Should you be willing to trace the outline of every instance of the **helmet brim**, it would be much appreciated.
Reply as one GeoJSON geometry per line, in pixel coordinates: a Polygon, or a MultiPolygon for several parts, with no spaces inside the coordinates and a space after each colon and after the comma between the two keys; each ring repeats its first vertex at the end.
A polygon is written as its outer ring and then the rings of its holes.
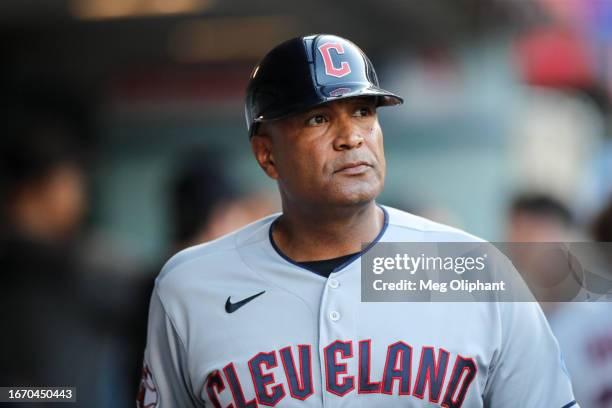
{"type": "Polygon", "coordinates": [[[366,97],[373,97],[377,99],[377,106],[393,106],[402,104],[404,101],[401,97],[383,89],[375,86],[362,87],[353,87],[349,85],[341,87],[335,87],[332,89],[325,89],[328,87],[321,87],[320,92],[322,98],[315,101],[302,103],[299,105],[292,105],[286,106],[281,110],[268,112],[267,115],[254,118],[254,123],[260,123],[268,121],[280,120],[301,113],[328,103],[344,99],[366,97]]]}

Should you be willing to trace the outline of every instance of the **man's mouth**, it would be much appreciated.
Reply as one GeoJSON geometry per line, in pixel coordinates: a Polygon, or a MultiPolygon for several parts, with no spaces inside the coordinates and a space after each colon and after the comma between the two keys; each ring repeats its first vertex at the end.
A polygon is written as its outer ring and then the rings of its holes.
{"type": "Polygon", "coordinates": [[[356,162],[351,162],[341,165],[338,169],[333,172],[348,175],[356,175],[361,174],[369,170],[372,166],[368,162],[364,161],[354,161],[356,162]]]}

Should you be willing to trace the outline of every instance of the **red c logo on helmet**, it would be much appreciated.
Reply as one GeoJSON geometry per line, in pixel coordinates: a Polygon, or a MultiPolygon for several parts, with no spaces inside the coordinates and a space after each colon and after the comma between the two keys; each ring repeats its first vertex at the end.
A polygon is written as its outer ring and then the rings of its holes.
{"type": "Polygon", "coordinates": [[[348,75],[351,71],[350,64],[346,61],[342,61],[342,62],[339,68],[335,67],[331,57],[330,50],[333,49],[339,54],[344,54],[344,49],[341,43],[334,42],[331,42],[320,45],[318,48],[322,55],[325,68],[325,73],[330,76],[333,76],[339,78],[348,75]]]}

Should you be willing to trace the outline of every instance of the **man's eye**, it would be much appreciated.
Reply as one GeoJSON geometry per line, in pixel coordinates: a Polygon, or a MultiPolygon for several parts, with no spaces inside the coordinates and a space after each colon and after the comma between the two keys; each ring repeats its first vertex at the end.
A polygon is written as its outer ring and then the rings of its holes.
{"type": "Polygon", "coordinates": [[[362,107],[358,109],[355,112],[354,116],[362,117],[371,116],[373,112],[373,109],[370,107],[362,107]]]}
{"type": "Polygon", "coordinates": [[[327,121],[325,117],[322,115],[315,115],[307,120],[307,125],[311,126],[315,126],[323,124],[327,121]]]}

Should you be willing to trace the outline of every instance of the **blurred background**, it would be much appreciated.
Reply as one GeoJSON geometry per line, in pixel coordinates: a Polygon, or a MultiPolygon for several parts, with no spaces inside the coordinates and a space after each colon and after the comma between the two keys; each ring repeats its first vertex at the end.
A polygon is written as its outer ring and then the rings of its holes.
{"type": "MultiPolygon", "coordinates": [[[[0,196],[2,204],[0,244],[3,295],[0,385],[77,385],[82,407],[133,407],[144,345],[148,300],[153,280],[165,260],[180,248],[215,238],[280,208],[275,186],[260,170],[251,156],[243,113],[243,94],[251,68],[270,47],[293,36],[324,32],[345,36],[360,46],[374,62],[383,87],[405,97],[404,106],[378,110],[385,137],[388,168],[387,185],[380,202],[461,228],[492,241],[612,240],[612,150],[610,97],[612,92],[612,0],[520,0],[338,1],[100,0],[3,0],[0,4],[0,196]]],[[[567,368],[599,389],[576,392],[583,407],[612,407],[612,309],[590,319],[571,317],[560,308],[549,309],[552,326],[572,327],[582,321],[585,335],[576,339],[573,330],[554,329],[569,340],[591,365],[567,368]]]]}

